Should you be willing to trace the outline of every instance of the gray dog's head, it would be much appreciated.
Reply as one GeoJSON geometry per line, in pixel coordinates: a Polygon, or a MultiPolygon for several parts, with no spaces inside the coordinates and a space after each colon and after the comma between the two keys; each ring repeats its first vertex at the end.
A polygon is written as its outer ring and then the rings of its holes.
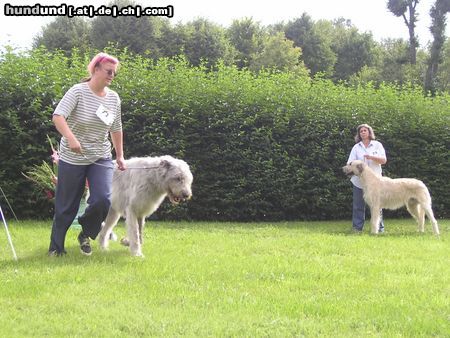
{"type": "Polygon", "coordinates": [[[192,196],[192,192],[191,187],[193,180],[193,176],[188,165],[185,161],[174,158],[170,156],[162,156],[161,158],[160,167],[165,170],[164,177],[165,189],[170,200],[173,204],[177,204],[183,201],[189,200],[192,196]]]}
{"type": "Polygon", "coordinates": [[[348,176],[354,176],[352,175],[360,176],[361,174],[364,170],[366,165],[363,161],[359,160],[355,160],[343,167],[342,168],[344,173],[348,176]]]}

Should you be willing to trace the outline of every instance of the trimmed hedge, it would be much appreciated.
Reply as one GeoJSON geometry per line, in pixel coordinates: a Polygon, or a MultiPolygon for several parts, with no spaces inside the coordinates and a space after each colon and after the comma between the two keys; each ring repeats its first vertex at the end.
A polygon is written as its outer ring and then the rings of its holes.
{"type": "MultiPolygon", "coordinates": [[[[450,109],[448,95],[425,98],[419,88],[396,88],[392,86],[351,88],[321,79],[312,80],[290,73],[254,73],[218,64],[214,73],[200,67],[192,68],[182,59],[160,59],[156,65],[144,57],[113,51],[121,61],[121,69],[112,86],[122,97],[126,157],[168,154],[182,158],[190,164],[194,175],[193,199],[185,205],[174,207],[165,202],[155,218],[176,219],[241,221],[342,219],[351,217],[351,184],[341,171],[351,149],[356,126],[361,123],[369,123],[374,127],[377,137],[385,146],[388,158],[384,173],[391,177],[415,177],[424,181],[430,189],[437,218],[449,217],[450,109]]],[[[70,59],[40,49],[28,55],[5,53],[0,61],[0,140],[4,157],[0,171],[1,184],[19,217],[51,217],[52,204],[33,193],[32,185],[19,173],[49,157],[50,153],[45,134],[58,138],[51,121],[51,114],[57,102],[66,90],[84,76],[88,59],[77,55],[70,59]]]]}

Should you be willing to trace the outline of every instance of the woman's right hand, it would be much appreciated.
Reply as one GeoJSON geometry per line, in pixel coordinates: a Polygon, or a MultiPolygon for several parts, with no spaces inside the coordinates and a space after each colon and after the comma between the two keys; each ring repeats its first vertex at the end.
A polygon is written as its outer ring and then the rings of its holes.
{"type": "Polygon", "coordinates": [[[82,150],[80,142],[77,139],[70,129],[64,117],[60,115],[53,115],[52,119],[54,123],[56,128],[62,136],[63,136],[67,139],[70,150],[76,153],[81,154],[82,154],[82,150]]]}
{"type": "Polygon", "coordinates": [[[82,154],[82,150],[81,145],[75,136],[72,138],[68,138],[68,141],[69,147],[71,150],[72,151],[79,154],[82,154]]]}

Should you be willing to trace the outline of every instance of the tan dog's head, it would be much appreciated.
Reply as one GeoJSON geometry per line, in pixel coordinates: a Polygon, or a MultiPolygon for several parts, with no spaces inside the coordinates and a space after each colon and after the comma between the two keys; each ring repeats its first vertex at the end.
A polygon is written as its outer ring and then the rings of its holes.
{"type": "Polygon", "coordinates": [[[354,176],[352,175],[360,176],[361,174],[364,170],[367,165],[363,161],[359,160],[355,160],[353,161],[342,168],[344,173],[348,176],[354,176]]]}

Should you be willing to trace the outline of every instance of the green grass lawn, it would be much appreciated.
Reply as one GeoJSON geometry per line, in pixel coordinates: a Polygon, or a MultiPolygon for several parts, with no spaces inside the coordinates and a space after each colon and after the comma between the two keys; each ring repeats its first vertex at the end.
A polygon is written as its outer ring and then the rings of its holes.
{"type": "MultiPolygon", "coordinates": [[[[78,230],[70,229],[66,241],[67,257],[47,257],[51,222],[8,222],[19,261],[14,262],[4,229],[0,230],[0,337],[177,337],[181,336],[214,337],[450,337],[450,220],[440,220],[441,237],[433,236],[429,222],[425,234],[418,234],[413,219],[385,221],[387,234],[370,236],[368,223],[362,236],[350,234],[350,222],[222,223],[197,223],[147,222],[144,247],[145,259],[131,257],[126,249],[115,242],[111,243],[109,252],[100,252],[96,242],[93,246],[93,256],[87,257],[80,255],[76,240],[78,230]]],[[[116,229],[119,236],[125,234],[122,222],[116,229]]]]}

